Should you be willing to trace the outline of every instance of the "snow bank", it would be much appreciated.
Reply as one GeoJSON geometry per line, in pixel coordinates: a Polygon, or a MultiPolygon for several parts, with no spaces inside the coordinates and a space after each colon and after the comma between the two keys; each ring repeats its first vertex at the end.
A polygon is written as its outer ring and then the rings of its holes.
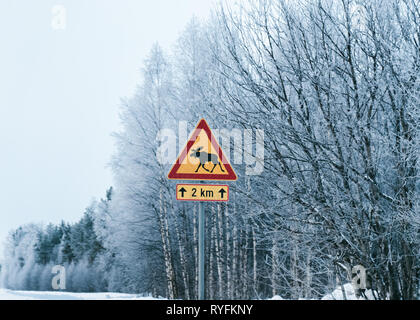
{"type": "MultiPolygon", "coordinates": [[[[106,292],[96,293],[83,293],[65,292],[43,291],[19,291],[4,289],[0,289],[0,300],[161,300],[165,298],[157,298],[136,294],[130,294],[106,292]]],[[[347,301],[348,300],[367,300],[363,297],[357,298],[354,291],[351,283],[347,283],[343,285],[347,301]]],[[[324,296],[321,300],[344,300],[343,293],[340,285],[331,293],[324,296]]],[[[366,290],[365,294],[368,300],[374,300],[374,298],[371,290],[366,290]]],[[[281,296],[277,295],[268,300],[284,300],[281,296]]]]}
{"type": "MultiPolygon", "coordinates": [[[[343,285],[346,298],[346,300],[374,300],[374,296],[373,295],[372,290],[367,290],[366,289],[365,294],[367,298],[361,297],[357,298],[354,291],[353,287],[351,283],[347,283],[343,285]]],[[[324,296],[321,300],[345,300],[341,286],[339,286],[331,293],[324,296]]]]}
{"type": "Polygon", "coordinates": [[[145,296],[134,294],[112,293],[105,292],[101,293],[82,293],[64,292],[42,291],[17,291],[5,289],[0,289],[0,300],[159,300],[150,296],[145,296]]]}
{"type": "MultiPolygon", "coordinates": [[[[347,283],[343,285],[345,293],[345,298],[344,298],[341,286],[338,286],[333,292],[328,294],[321,298],[321,300],[375,300],[372,290],[366,290],[365,293],[366,298],[361,296],[362,297],[357,298],[354,291],[353,287],[351,283],[347,283]]],[[[274,297],[267,299],[270,300],[285,300],[285,299],[278,295],[272,296],[274,297]]],[[[299,298],[299,300],[307,300],[304,298],[299,298]]]]}

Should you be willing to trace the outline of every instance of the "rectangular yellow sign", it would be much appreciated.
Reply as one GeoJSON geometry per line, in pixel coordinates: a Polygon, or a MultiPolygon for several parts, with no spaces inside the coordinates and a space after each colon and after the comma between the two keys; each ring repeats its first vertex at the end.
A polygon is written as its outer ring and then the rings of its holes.
{"type": "Polygon", "coordinates": [[[229,185],[202,184],[176,184],[176,200],[193,201],[229,201],[229,185]]]}

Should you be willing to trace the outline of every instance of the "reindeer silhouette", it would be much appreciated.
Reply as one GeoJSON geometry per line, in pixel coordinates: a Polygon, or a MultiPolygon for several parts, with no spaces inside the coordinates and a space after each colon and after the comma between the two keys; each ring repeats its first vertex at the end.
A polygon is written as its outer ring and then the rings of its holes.
{"type": "Polygon", "coordinates": [[[192,149],[192,154],[191,152],[190,157],[194,157],[199,159],[200,163],[195,171],[197,173],[201,166],[202,168],[208,172],[212,173],[217,165],[219,165],[222,172],[225,172],[222,167],[220,162],[218,160],[218,156],[215,154],[209,153],[202,151],[203,147],[199,147],[195,149],[192,149]],[[210,162],[214,165],[210,172],[205,166],[206,162],[210,162]]]}

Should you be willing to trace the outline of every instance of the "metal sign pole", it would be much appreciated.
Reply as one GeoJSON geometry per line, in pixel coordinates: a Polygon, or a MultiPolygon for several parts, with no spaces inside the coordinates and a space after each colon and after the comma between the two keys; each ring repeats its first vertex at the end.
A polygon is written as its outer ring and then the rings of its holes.
{"type": "Polygon", "coordinates": [[[204,300],[205,294],[205,285],[204,280],[205,282],[204,269],[204,253],[205,249],[204,245],[205,235],[205,230],[204,226],[205,224],[204,207],[204,203],[199,201],[199,236],[198,234],[199,240],[198,238],[199,244],[199,255],[198,259],[199,267],[198,287],[199,291],[199,300],[204,300]]]}

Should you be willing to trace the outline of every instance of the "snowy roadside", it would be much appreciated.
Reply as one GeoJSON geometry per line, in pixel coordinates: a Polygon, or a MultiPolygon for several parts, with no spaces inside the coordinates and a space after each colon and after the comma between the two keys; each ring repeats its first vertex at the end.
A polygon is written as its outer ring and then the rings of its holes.
{"type": "Polygon", "coordinates": [[[375,300],[373,295],[372,290],[366,290],[365,294],[366,298],[363,297],[357,298],[354,291],[353,287],[351,283],[348,283],[344,284],[342,289],[341,287],[336,288],[332,293],[328,294],[321,299],[322,300],[375,300]],[[343,295],[343,290],[344,289],[345,298],[343,295]]]}
{"type": "Polygon", "coordinates": [[[95,293],[83,293],[65,292],[43,291],[18,291],[6,289],[0,289],[0,300],[160,300],[149,296],[145,296],[134,294],[113,293],[109,292],[95,293]]]}
{"type": "MultiPolygon", "coordinates": [[[[0,300],[160,300],[165,298],[157,298],[135,294],[114,293],[110,292],[92,293],[59,292],[49,291],[18,291],[6,289],[0,289],[0,300]]],[[[321,300],[365,300],[364,298],[358,299],[355,295],[352,285],[349,282],[343,285],[345,293],[346,299],[344,299],[341,287],[339,287],[331,293],[324,296],[321,300]]],[[[373,300],[373,296],[371,290],[367,290],[366,295],[369,300],[373,300]]],[[[283,300],[283,297],[277,295],[268,300],[283,300]]]]}
{"type": "MultiPolygon", "coordinates": [[[[321,300],[374,300],[374,296],[373,295],[372,290],[366,290],[365,294],[366,298],[362,297],[357,298],[354,291],[353,287],[351,283],[347,283],[343,285],[344,292],[343,296],[343,291],[341,287],[337,287],[332,293],[328,294],[321,298],[321,300]]],[[[273,297],[269,300],[286,300],[279,296],[277,295],[273,297]]],[[[304,299],[298,299],[301,300],[306,300],[304,299]]]]}

